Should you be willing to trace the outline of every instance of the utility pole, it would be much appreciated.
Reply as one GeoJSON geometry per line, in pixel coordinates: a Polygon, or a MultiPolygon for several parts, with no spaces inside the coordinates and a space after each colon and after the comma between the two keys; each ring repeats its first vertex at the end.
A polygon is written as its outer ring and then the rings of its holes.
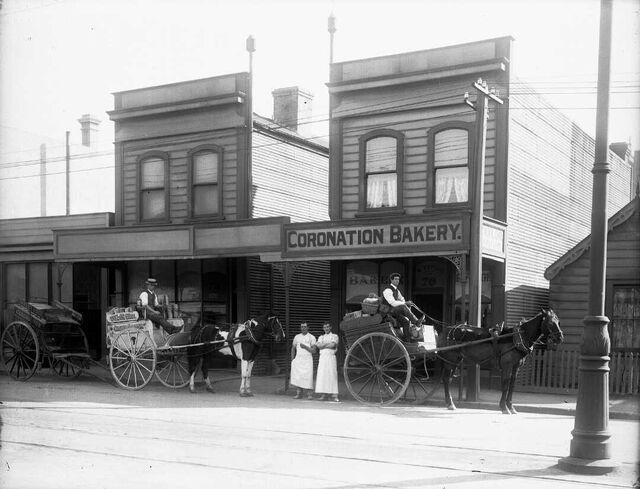
{"type": "Polygon", "coordinates": [[[332,12],[328,18],[328,31],[330,35],[330,42],[329,59],[329,63],[332,64],[334,57],[334,37],[336,30],[336,19],[332,12]]]}
{"type": "Polygon", "coordinates": [[[66,164],[65,167],[65,178],[66,182],[65,186],[66,192],[66,216],[70,215],[70,131],[66,131],[66,147],[65,160],[66,164]]]}
{"type": "Polygon", "coordinates": [[[593,474],[604,474],[616,469],[619,464],[611,460],[610,438],[612,433],[608,430],[609,408],[609,367],[610,339],[607,326],[609,322],[604,310],[607,248],[607,216],[608,174],[610,170],[608,159],[608,122],[609,100],[612,20],[612,0],[601,0],[596,123],[595,157],[593,169],[592,211],[591,218],[590,279],[588,316],[583,319],[584,330],[580,352],[578,391],[573,438],[570,445],[570,455],[560,460],[559,465],[562,469],[573,472],[593,474]]]}
{"type": "Polygon", "coordinates": [[[40,144],[40,192],[41,196],[40,201],[40,213],[41,217],[45,217],[47,204],[46,199],[46,192],[47,188],[46,183],[46,144],[40,144]]]}
{"type": "Polygon", "coordinates": [[[246,40],[246,49],[249,54],[249,70],[246,106],[247,113],[246,118],[247,131],[246,132],[246,156],[245,160],[246,168],[246,180],[244,183],[245,193],[247,201],[246,208],[246,215],[242,216],[245,218],[251,218],[252,214],[252,153],[253,131],[253,54],[255,51],[255,39],[250,35],[246,40]]]}
{"type": "MultiPolygon", "coordinates": [[[[501,105],[503,101],[497,96],[495,89],[489,89],[485,80],[479,79],[471,85],[477,90],[478,96],[475,104],[469,100],[469,94],[465,92],[465,103],[473,108],[476,112],[476,142],[474,164],[475,171],[474,176],[473,209],[471,225],[470,268],[470,282],[469,295],[470,299],[469,316],[469,324],[481,326],[482,245],[482,233],[484,186],[484,172],[486,149],[486,136],[488,117],[489,100],[501,105]]],[[[470,368],[467,386],[467,400],[477,401],[479,394],[479,366],[475,364],[470,368]]]]}

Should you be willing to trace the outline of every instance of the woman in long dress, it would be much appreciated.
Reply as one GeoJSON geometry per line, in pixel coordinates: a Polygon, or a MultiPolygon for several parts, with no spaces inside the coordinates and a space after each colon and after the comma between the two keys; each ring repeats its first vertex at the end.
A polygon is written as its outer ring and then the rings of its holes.
{"type": "Polygon", "coordinates": [[[313,399],[312,393],[313,387],[313,354],[315,347],[316,341],[315,337],[308,332],[308,326],[306,322],[300,324],[300,333],[294,337],[292,345],[291,356],[291,369],[290,384],[298,389],[294,398],[299,399],[303,396],[303,391],[307,390],[307,399],[313,399]]]}
{"type": "Polygon", "coordinates": [[[316,343],[316,347],[320,352],[315,392],[321,394],[319,400],[326,400],[329,395],[332,402],[339,402],[338,395],[338,387],[337,366],[336,353],[339,340],[338,335],[331,332],[331,325],[326,321],[323,326],[324,334],[319,337],[316,343]]]}

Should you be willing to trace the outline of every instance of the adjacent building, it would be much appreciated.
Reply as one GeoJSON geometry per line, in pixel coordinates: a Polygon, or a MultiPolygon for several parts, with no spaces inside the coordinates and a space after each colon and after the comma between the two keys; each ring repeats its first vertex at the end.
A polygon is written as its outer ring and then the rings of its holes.
{"type": "MultiPolygon", "coordinates": [[[[60,290],[72,291],[62,298],[82,313],[92,354],[97,358],[105,357],[105,313],[110,307],[134,305],[148,275],[159,280],[159,293],[184,311],[200,314],[204,321],[221,324],[241,321],[270,309],[284,317],[285,287],[293,291],[290,322],[308,319],[319,328],[328,314],[328,263],[310,262],[291,280],[276,266],[262,264],[261,256],[280,252],[282,225],[291,222],[327,219],[328,144],[316,138],[305,139],[295,129],[301,116],[307,116],[311,101],[310,94],[295,87],[275,91],[275,121],[251,113],[250,74],[240,73],[115,93],[115,108],[108,114],[115,123],[115,212],[94,223],[81,218],[61,224],[52,218],[32,223],[46,236],[47,252],[38,264],[18,255],[3,258],[3,309],[10,309],[13,301],[33,297],[28,276],[26,287],[16,288],[13,267],[48,269],[48,284],[62,283],[60,290]],[[320,294],[304,308],[298,306],[313,289],[320,294]]],[[[287,359],[284,346],[277,351],[265,350],[272,360],[287,359]]],[[[10,235],[22,223],[14,220],[1,223],[10,235]]],[[[46,297],[58,298],[56,287],[51,286],[46,297]]],[[[34,244],[25,238],[20,242],[33,248],[34,244]]]]}

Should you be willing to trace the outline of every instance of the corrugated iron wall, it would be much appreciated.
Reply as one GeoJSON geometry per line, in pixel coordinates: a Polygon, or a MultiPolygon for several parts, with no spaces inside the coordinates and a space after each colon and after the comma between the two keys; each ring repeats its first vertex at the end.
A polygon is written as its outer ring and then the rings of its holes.
{"type": "MultiPolygon", "coordinates": [[[[265,344],[254,366],[253,374],[273,374],[286,372],[290,362],[289,350],[292,338],[298,333],[300,322],[307,321],[310,331],[316,337],[322,333],[322,323],[330,318],[330,270],[328,261],[310,261],[293,263],[296,268],[291,280],[289,313],[290,317],[289,335],[285,342],[279,343],[272,342],[265,344]]],[[[285,315],[286,312],[284,278],[277,266],[260,262],[258,258],[249,258],[249,279],[250,309],[252,317],[270,309],[277,314],[286,331],[285,315]]]]}

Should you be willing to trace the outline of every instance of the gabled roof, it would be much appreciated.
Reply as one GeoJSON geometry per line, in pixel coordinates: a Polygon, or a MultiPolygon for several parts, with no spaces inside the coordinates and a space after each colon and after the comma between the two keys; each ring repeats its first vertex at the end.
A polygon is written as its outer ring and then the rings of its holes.
{"type": "MultiPolygon", "coordinates": [[[[547,280],[551,280],[557,276],[563,269],[580,258],[590,247],[591,243],[591,235],[589,235],[572,248],[546,269],[544,275],[547,280]]],[[[640,210],[640,194],[637,193],[634,199],[608,219],[608,232],[624,223],[640,210]]]]}

